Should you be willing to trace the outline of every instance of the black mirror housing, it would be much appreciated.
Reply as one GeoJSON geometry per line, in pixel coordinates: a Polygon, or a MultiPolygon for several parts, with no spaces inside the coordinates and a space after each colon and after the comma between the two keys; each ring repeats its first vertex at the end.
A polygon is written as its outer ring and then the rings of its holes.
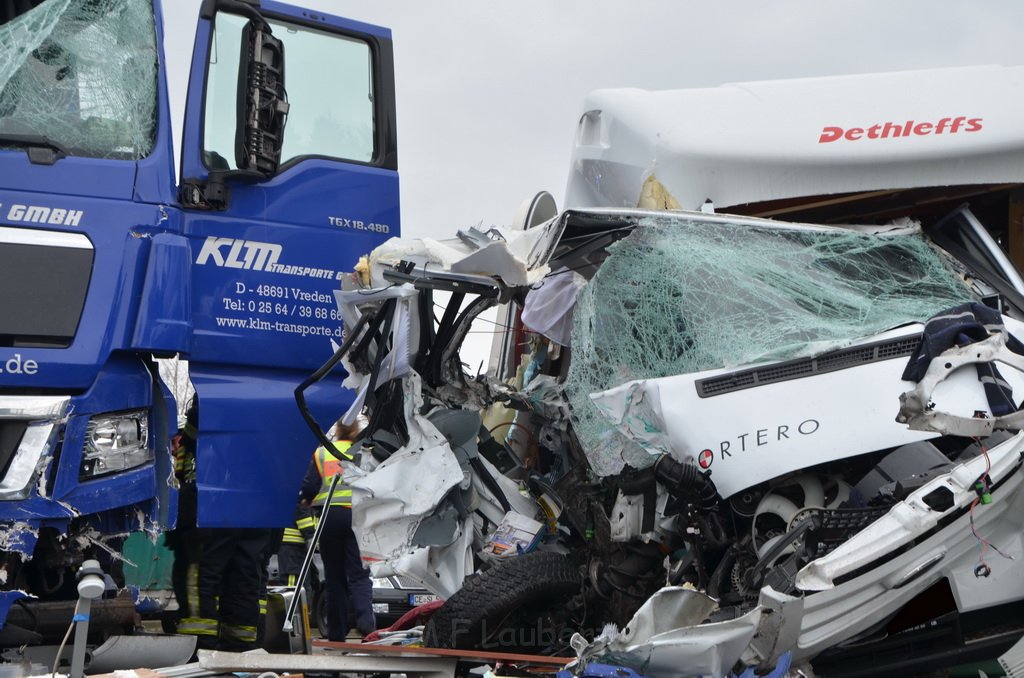
{"type": "Polygon", "coordinates": [[[284,81],[284,44],[272,35],[270,27],[264,22],[251,19],[243,30],[238,85],[238,118],[235,143],[236,163],[239,169],[255,172],[264,176],[271,176],[276,173],[280,162],[284,130],[289,106],[287,102],[284,81]]]}

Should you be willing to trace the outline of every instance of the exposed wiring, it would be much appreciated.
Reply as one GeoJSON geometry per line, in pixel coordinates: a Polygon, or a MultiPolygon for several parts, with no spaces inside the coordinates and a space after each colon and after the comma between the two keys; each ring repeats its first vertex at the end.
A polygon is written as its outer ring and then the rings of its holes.
{"type": "Polygon", "coordinates": [[[974,511],[977,505],[983,502],[983,497],[989,496],[991,487],[990,482],[991,461],[986,447],[979,439],[974,440],[980,447],[986,462],[986,469],[978,478],[974,484],[978,496],[971,502],[969,510],[969,521],[972,534],[978,542],[980,550],[978,564],[974,570],[975,577],[988,577],[991,573],[991,569],[986,560],[987,549],[991,547],[997,554],[1006,559],[1013,560],[1013,557],[1004,553],[996,546],[984,538],[977,532],[974,520],[974,511]]]}
{"type": "Polygon", "coordinates": [[[363,296],[367,296],[374,295],[392,288],[399,286],[400,283],[393,282],[385,287],[381,288],[375,288],[361,289],[355,290],[356,293],[363,296]]]}

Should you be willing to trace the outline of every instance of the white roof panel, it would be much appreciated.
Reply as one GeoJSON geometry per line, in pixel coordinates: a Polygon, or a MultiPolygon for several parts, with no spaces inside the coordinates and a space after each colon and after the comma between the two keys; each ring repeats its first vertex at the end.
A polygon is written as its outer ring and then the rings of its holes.
{"type": "Polygon", "coordinates": [[[566,198],[566,208],[596,206],[637,207],[644,181],[654,175],[683,209],[697,209],[708,198],[717,208],[777,199],[872,190],[1024,181],[1024,67],[981,66],[972,67],[729,84],[713,88],[654,91],[631,89],[598,90],[589,94],[578,128],[566,198]]]}

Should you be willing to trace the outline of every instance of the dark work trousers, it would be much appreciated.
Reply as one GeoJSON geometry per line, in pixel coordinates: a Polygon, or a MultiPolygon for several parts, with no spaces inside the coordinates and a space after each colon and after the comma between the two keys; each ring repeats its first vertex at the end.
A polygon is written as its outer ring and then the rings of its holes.
{"type": "Polygon", "coordinates": [[[259,621],[257,629],[257,646],[263,647],[266,634],[266,623],[268,603],[269,563],[272,556],[280,547],[283,532],[282,528],[270,529],[260,557],[260,580],[259,621]]]}
{"type": "Polygon", "coordinates": [[[187,619],[198,615],[198,565],[200,558],[200,542],[196,525],[196,489],[194,483],[182,483],[179,490],[177,523],[175,529],[166,533],[165,544],[174,554],[172,569],[172,582],[176,599],[178,603],[177,620],[187,619]]]}
{"type": "MultiPolygon", "coordinates": [[[[282,585],[292,586],[296,584],[308,548],[303,544],[286,542],[281,544],[277,553],[279,578],[282,585]]],[[[311,568],[304,582],[307,604],[311,607],[313,603],[314,590],[313,585],[313,579],[317,576],[311,568]]]]}
{"type": "Polygon", "coordinates": [[[372,583],[367,570],[363,567],[355,535],[352,529],[352,512],[350,508],[333,505],[327,513],[326,522],[321,533],[319,546],[324,565],[327,602],[328,641],[344,641],[348,633],[350,605],[353,610],[357,629],[364,634],[375,630],[375,621],[372,609],[372,583]]]}
{"type": "Polygon", "coordinates": [[[216,639],[201,634],[198,639],[199,648],[232,651],[244,651],[256,649],[260,612],[260,600],[265,598],[264,577],[261,573],[264,553],[271,536],[271,530],[256,528],[201,528],[202,552],[198,576],[200,617],[205,620],[217,620],[218,631],[216,639]]]}

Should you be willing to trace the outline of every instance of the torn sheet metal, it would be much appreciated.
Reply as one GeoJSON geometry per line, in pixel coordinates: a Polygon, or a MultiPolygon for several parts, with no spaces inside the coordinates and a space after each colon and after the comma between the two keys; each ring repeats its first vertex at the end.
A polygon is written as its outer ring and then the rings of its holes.
{"type": "MultiPolygon", "coordinates": [[[[475,436],[479,428],[479,416],[476,412],[439,410],[442,415],[452,412],[475,416],[471,444],[447,439],[438,427],[446,425],[434,415],[435,422],[419,413],[422,403],[420,378],[413,373],[404,383],[406,415],[409,431],[409,443],[368,472],[354,468],[346,473],[346,480],[353,490],[353,522],[362,554],[372,562],[373,575],[399,574],[413,579],[440,596],[447,597],[460,588],[473,567],[472,550],[479,537],[474,516],[479,511],[496,524],[504,514],[499,502],[471,468],[469,459],[475,455],[475,436]]],[[[534,515],[538,509],[535,500],[521,496],[517,484],[503,476],[483,458],[476,461],[492,477],[516,510],[527,515],[534,515]]]]}
{"type": "MultiPolygon", "coordinates": [[[[352,328],[356,326],[367,303],[379,305],[389,300],[395,301],[388,342],[389,352],[384,358],[375,380],[368,374],[356,368],[348,357],[342,359],[342,364],[348,374],[343,385],[355,391],[357,396],[342,419],[347,425],[352,423],[364,407],[370,385],[380,386],[393,379],[400,378],[410,373],[412,362],[415,358],[419,339],[420,325],[411,321],[417,292],[411,285],[398,285],[375,290],[334,291],[336,302],[346,328],[352,328]]],[[[370,360],[375,359],[375,355],[369,355],[370,360]]]]}
{"type": "MultiPolygon", "coordinates": [[[[638,667],[645,675],[724,675],[747,666],[768,670],[790,656],[800,662],[877,626],[941,577],[949,581],[960,610],[1024,597],[1024,584],[1015,581],[1024,541],[1010,519],[1022,501],[1017,461],[1024,445],[1000,435],[988,441],[995,502],[972,513],[979,530],[1015,560],[990,564],[996,588],[975,577],[977,546],[968,520],[976,483],[986,470],[981,444],[948,439],[938,446],[921,442],[937,433],[911,430],[895,420],[899,394],[912,387],[901,371],[920,341],[924,319],[973,293],[914,227],[891,226],[885,236],[841,229],[778,225],[719,215],[629,216],[606,222],[603,215],[580,219],[570,253],[593,244],[588,225],[640,232],[615,244],[610,256],[589,248],[597,273],[580,293],[572,337],[573,355],[565,390],[557,377],[543,373],[553,356],[533,357],[522,374],[524,386],[506,394],[516,416],[507,437],[524,469],[531,447],[551,453],[537,474],[558,493],[558,529],[549,535],[596,584],[614,583],[644,607],[623,629],[577,645],[582,657],[638,667]],[[711,591],[736,618],[706,623],[710,611],[661,586],[663,575],[711,591]],[[571,437],[589,424],[580,414],[580,397],[610,423],[595,436],[571,437]],[[862,489],[856,478],[892,469],[888,485],[862,489]],[[676,460],[645,471],[664,453],[676,460]],[[611,507],[587,499],[599,495],[617,502],[611,507]],[[572,466],[580,449],[591,464],[572,466]],[[899,469],[885,464],[898,455],[899,469]]],[[[413,433],[409,444],[355,484],[357,512],[367,512],[362,531],[377,532],[378,572],[399,572],[450,599],[472,570],[487,521],[498,522],[504,515],[473,465],[473,404],[453,392],[447,398],[412,371],[404,378],[404,417],[413,433]]],[[[972,412],[987,405],[985,386],[968,368],[943,379],[928,399],[943,409],[972,412]]],[[[586,587],[565,606],[579,605],[590,623],[622,622],[628,609],[589,594],[586,587]]],[[[522,498],[513,485],[502,485],[508,498],[522,498]]],[[[530,503],[513,509],[528,516],[537,508],[530,503]]],[[[408,284],[428,290],[431,283],[411,279],[408,284]]],[[[465,244],[482,244],[476,233],[465,244]]]]}
{"type": "Polygon", "coordinates": [[[757,631],[763,608],[757,607],[741,617],[723,622],[702,623],[718,607],[714,599],[695,590],[681,587],[663,587],[645,602],[622,631],[609,627],[592,643],[583,646],[578,635],[572,640],[580,661],[598,660],[635,669],[652,678],[677,678],[685,676],[724,676],[736,665],[757,631]]]}
{"type": "MultiPolygon", "coordinates": [[[[368,473],[355,469],[345,475],[353,489],[353,519],[363,555],[374,562],[372,567],[375,575],[398,574],[414,579],[433,592],[446,598],[458,590],[473,567],[472,552],[481,540],[481,514],[493,525],[499,524],[506,510],[493,494],[492,487],[497,486],[514,510],[525,515],[535,515],[539,508],[534,500],[521,494],[518,484],[504,476],[485,459],[477,455],[475,437],[480,425],[479,414],[471,411],[440,410],[424,418],[417,407],[407,411],[407,421],[414,422],[410,427],[410,442],[368,473]],[[449,429],[452,418],[438,415],[461,415],[470,422],[471,440],[459,441],[449,429]],[[480,478],[481,471],[491,476],[494,486],[489,486],[480,478]]],[[[407,391],[407,404],[420,402],[407,391]]],[[[420,383],[413,375],[405,385],[420,383]]]]}
{"type": "Polygon", "coordinates": [[[16,552],[23,555],[26,559],[32,556],[38,536],[39,521],[26,522],[21,520],[13,523],[0,526],[0,551],[9,553],[16,552]]]}
{"type": "Polygon", "coordinates": [[[372,287],[386,287],[389,283],[381,276],[384,271],[404,261],[411,262],[423,270],[446,270],[455,273],[481,275],[500,279],[507,286],[533,285],[548,273],[547,260],[563,228],[562,220],[554,220],[525,231],[518,231],[506,228],[493,228],[487,231],[486,243],[477,238],[461,237],[446,240],[393,238],[371,252],[369,260],[372,287]]]}
{"type": "MultiPolygon", "coordinates": [[[[433,425],[417,412],[422,403],[419,391],[419,379],[413,374],[405,384],[406,402],[406,419],[409,424],[409,443],[373,469],[372,473],[357,476],[353,473],[346,473],[346,480],[353,490],[353,522],[362,554],[372,561],[382,561],[373,565],[374,576],[382,576],[387,566],[400,559],[409,559],[409,553],[424,549],[449,546],[459,540],[465,531],[461,522],[455,524],[451,534],[439,543],[414,547],[415,536],[421,524],[436,511],[446,495],[464,481],[464,473],[447,441],[433,425]]],[[[467,572],[456,566],[442,573],[443,577],[414,576],[440,595],[449,595],[460,587],[467,572]]],[[[464,563],[465,558],[452,558],[452,564],[464,563]]],[[[418,557],[428,559],[425,554],[418,557]]]]}

